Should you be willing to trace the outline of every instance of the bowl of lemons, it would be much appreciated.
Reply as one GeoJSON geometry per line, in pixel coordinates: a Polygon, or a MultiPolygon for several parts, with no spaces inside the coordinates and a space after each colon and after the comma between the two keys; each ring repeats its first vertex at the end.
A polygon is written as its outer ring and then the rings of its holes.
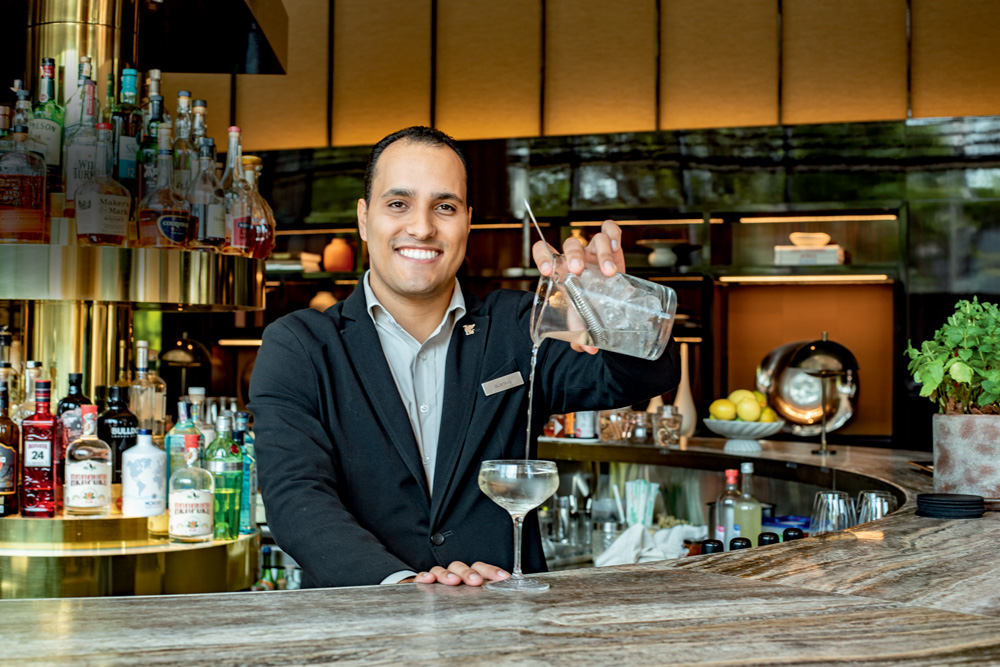
{"type": "Polygon", "coordinates": [[[760,439],[769,437],[781,431],[785,424],[767,404],[766,398],[761,392],[739,389],[730,393],[728,397],[715,400],[709,407],[710,417],[702,421],[708,429],[728,439],[724,451],[749,453],[761,451],[760,439]]]}

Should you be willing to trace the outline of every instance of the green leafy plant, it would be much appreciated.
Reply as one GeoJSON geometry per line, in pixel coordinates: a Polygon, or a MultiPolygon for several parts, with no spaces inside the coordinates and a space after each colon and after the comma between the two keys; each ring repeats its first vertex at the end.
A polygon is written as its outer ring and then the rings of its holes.
{"type": "Polygon", "coordinates": [[[906,352],[909,358],[908,369],[915,381],[921,385],[920,395],[936,402],[942,414],[1000,414],[1000,309],[993,303],[979,303],[975,296],[972,301],[962,300],[957,303],[955,312],[935,334],[932,340],[924,341],[917,350],[909,342],[906,352]]]}

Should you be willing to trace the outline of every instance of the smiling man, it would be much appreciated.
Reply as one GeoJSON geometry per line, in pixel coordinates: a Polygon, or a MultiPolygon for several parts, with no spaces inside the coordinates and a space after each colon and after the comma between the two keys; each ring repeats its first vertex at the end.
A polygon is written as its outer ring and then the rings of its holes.
{"type": "MultiPolygon", "coordinates": [[[[467,201],[468,170],[462,153],[452,139],[432,128],[411,127],[388,136],[373,148],[365,178],[365,195],[357,206],[360,237],[368,244],[370,267],[351,296],[323,313],[308,309],[283,317],[267,328],[250,383],[260,480],[270,528],[278,544],[302,565],[306,587],[409,582],[480,585],[485,581],[507,578],[513,555],[510,517],[478,489],[477,474],[482,460],[524,457],[532,344],[529,327],[533,294],[499,289],[481,302],[456,279],[469,239],[472,209],[467,201]]],[[[533,404],[532,443],[550,414],[625,406],[674,388],[678,379],[676,347],[654,362],[548,340],[539,349],[533,404]]],[[[607,276],[624,270],[620,228],[608,220],[585,249],[573,238],[563,245],[571,270],[580,274],[585,261],[599,265],[607,276]]],[[[546,569],[535,513],[525,520],[523,566],[527,573],[546,569]]],[[[541,241],[532,251],[542,273],[552,272],[541,241]]]]}

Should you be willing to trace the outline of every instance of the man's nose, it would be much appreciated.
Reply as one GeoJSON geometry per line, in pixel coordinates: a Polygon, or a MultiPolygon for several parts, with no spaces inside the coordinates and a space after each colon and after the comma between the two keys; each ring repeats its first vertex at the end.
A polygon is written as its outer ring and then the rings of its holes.
{"type": "Polygon", "coordinates": [[[406,231],[412,237],[416,239],[425,239],[430,238],[435,234],[436,228],[433,212],[425,208],[417,208],[409,218],[406,231]]]}

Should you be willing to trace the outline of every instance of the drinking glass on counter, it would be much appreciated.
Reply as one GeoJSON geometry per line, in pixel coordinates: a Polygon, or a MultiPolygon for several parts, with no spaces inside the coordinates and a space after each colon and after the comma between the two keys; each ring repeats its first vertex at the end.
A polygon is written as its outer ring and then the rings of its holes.
{"type": "Polygon", "coordinates": [[[821,491],[816,494],[810,526],[810,536],[816,536],[824,533],[840,531],[853,526],[857,524],[854,506],[849,495],[843,491],[821,491]]]}
{"type": "Polygon", "coordinates": [[[879,519],[884,517],[896,509],[897,505],[896,498],[890,493],[885,491],[867,490],[859,492],[857,505],[858,509],[858,523],[860,524],[879,519]]]}
{"type": "Polygon", "coordinates": [[[514,565],[512,575],[506,580],[488,582],[486,588],[507,591],[539,591],[549,589],[548,583],[524,577],[521,566],[521,544],[523,520],[526,514],[554,494],[559,484],[558,472],[555,462],[523,459],[483,461],[478,478],[479,487],[489,498],[509,512],[514,524],[514,565]]]}
{"type": "Polygon", "coordinates": [[[682,421],[682,417],[677,407],[673,405],[664,405],[659,408],[658,414],[654,417],[654,442],[659,447],[666,447],[679,444],[682,421]]]}

